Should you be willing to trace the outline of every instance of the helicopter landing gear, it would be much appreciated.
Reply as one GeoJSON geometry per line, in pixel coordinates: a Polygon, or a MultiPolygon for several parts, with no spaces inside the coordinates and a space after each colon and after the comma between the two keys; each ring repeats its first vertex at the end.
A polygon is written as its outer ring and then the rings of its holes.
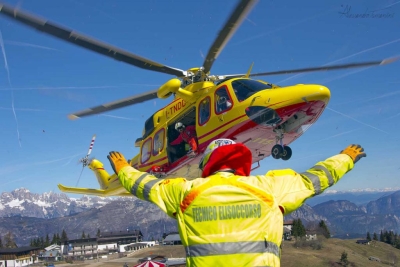
{"type": "Polygon", "coordinates": [[[283,141],[282,143],[283,137],[283,131],[280,129],[276,129],[274,130],[277,134],[276,138],[277,144],[272,147],[271,154],[274,159],[280,159],[285,160],[285,161],[290,159],[292,155],[292,151],[290,147],[288,146],[283,145],[283,141]],[[278,143],[279,141],[279,145],[278,143]]]}
{"type": "Polygon", "coordinates": [[[279,144],[277,144],[272,147],[271,154],[274,159],[280,159],[285,160],[285,161],[290,159],[292,155],[292,151],[290,147],[288,146],[283,146],[279,144]]]}
{"type": "Polygon", "coordinates": [[[271,154],[274,159],[280,159],[280,158],[283,153],[283,147],[281,145],[277,144],[275,145],[274,145],[271,151],[271,154]]]}
{"type": "Polygon", "coordinates": [[[283,152],[281,156],[281,159],[287,161],[285,160],[289,160],[290,159],[292,155],[292,151],[290,147],[288,146],[284,146],[283,148],[283,152]]]}

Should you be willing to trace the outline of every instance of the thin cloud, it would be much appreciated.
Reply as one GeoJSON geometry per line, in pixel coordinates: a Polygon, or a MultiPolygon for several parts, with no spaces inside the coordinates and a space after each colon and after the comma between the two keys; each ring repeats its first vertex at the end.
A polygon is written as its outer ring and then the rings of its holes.
{"type": "Polygon", "coordinates": [[[400,113],[398,113],[394,115],[386,118],[385,117],[384,121],[395,118],[396,117],[400,116],[400,113]]]}
{"type": "Polygon", "coordinates": [[[102,116],[114,118],[118,119],[131,120],[136,120],[138,119],[124,117],[111,115],[101,114],[97,116],[102,116]]]}
{"type": "Polygon", "coordinates": [[[325,154],[319,153],[317,154],[309,155],[304,157],[298,158],[292,158],[290,161],[292,162],[293,161],[306,159],[312,157],[324,155],[325,154]]]}
{"type": "Polygon", "coordinates": [[[236,45],[242,44],[253,40],[258,39],[265,36],[282,30],[288,28],[295,26],[314,19],[325,15],[329,12],[331,12],[331,10],[321,13],[319,13],[316,15],[288,24],[282,27],[279,27],[275,29],[262,34],[256,35],[232,44],[233,46],[236,45]]]}
{"type": "MultiPolygon", "coordinates": [[[[23,108],[15,108],[15,110],[22,111],[44,111],[46,110],[39,109],[23,108]]],[[[5,110],[12,110],[12,108],[4,107],[0,107],[0,109],[5,110]]]]}
{"type": "Polygon", "coordinates": [[[350,72],[337,76],[331,79],[330,79],[323,80],[319,82],[315,82],[318,83],[325,84],[342,78],[358,73],[366,70],[370,68],[372,68],[372,66],[370,67],[368,67],[360,69],[354,70],[350,72]]]}
{"type": "Polygon", "coordinates": [[[348,131],[333,135],[317,141],[310,143],[311,144],[323,141],[329,140],[335,138],[339,136],[345,135],[353,132],[358,130],[360,129],[356,129],[348,131]]]}
{"type": "Polygon", "coordinates": [[[41,49],[48,50],[60,51],[62,50],[55,49],[50,47],[42,46],[30,43],[20,42],[16,41],[4,40],[4,43],[11,45],[27,47],[29,47],[41,49]]]}
{"type": "Polygon", "coordinates": [[[388,93],[375,97],[363,100],[358,101],[354,101],[351,103],[363,103],[368,102],[374,100],[376,100],[392,96],[400,94],[400,91],[394,91],[396,92],[392,92],[388,93]]]}
{"type": "Polygon", "coordinates": [[[378,9],[370,12],[374,12],[386,9],[390,7],[400,3],[400,1],[398,1],[396,2],[391,4],[379,9],[378,9]]]}
{"type": "MultiPolygon", "coordinates": [[[[394,43],[400,42],[400,38],[395,40],[394,40],[377,46],[363,50],[342,58],[329,62],[321,66],[325,66],[347,59],[360,55],[373,50],[381,48],[394,43]]],[[[310,73],[301,73],[292,76],[280,81],[276,82],[277,84],[286,81],[296,78],[301,77],[310,73]]]]}
{"type": "Polygon", "coordinates": [[[251,20],[247,18],[245,18],[246,20],[255,26],[257,26],[257,24],[251,20]]]}
{"type": "Polygon", "coordinates": [[[371,125],[365,123],[350,116],[340,112],[332,109],[328,107],[325,109],[331,110],[331,111],[341,115],[345,117],[355,121],[361,124],[369,127],[373,129],[377,130],[386,134],[390,134],[389,133],[378,128],[371,125]]]}
{"type": "Polygon", "coordinates": [[[22,90],[67,90],[74,89],[78,90],[93,89],[112,89],[124,87],[140,86],[153,87],[157,87],[160,85],[148,84],[127,84],[123,85],[109,85],[103,86],[105,85],[93,86],[62,86],[58,87],[44,86],[31,87],[11,88],[0,88],[0,91],[22,90]]]}
{"type": "Polygon", "coordinates": [[[3,186],[13,183],[19,182],[27,179],[29,177],[23,177],[25,178],[15,179],[9,179],[9,181],[7,182],[2,182],[1,185],[3,186]]]}
{"type": "MultiPolygon", "coordinates": [[[[1,29],[0,32],[0,44],[4,60],[5,64],[5,68],[7,72],[8,82],[10,87],[12,88],[12,86],[10,76],[9,68],[6,55],[3,39],[1,29]]],[[[22,148],[20,136],[19,127],[18,121],[14,106],[14,93],[12,89],[11,91],[11,105],[13,113],[16,122],[17,130],[17,136],[20,148],[21,146],[22,148]]]]}
{"type": "Polygon", "coordinates": [[[8,175],[9,174],[19,171],[21,171],[25,169],[30,167],[35,166],[45,165],[61,161],[68,159],[84,154],[83,152],[65,157],[60,158],[51,160],[44,161],[40,161],[26,164],[18,164],[2,167],[0,170],[0,176],[8,175]]]}

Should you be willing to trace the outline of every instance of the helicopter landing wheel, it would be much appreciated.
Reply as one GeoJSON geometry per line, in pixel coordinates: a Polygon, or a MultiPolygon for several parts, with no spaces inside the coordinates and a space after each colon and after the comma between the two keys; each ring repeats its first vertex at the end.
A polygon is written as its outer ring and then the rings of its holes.
{"type": "Polygon", "coordinates": [[[284,146],[283,149],[283,151],[281,155],[281,159],[284,160],[288,160],[290,159],[292,155],[292,151],[290,147],[288,146],[284,146]]]}
{"type": "Polygon", "coordinates": [[[277,144],[272,147],[271,154],[274,159],[280,159],[282,154],[283,154],[284,150],[282,146],[277,144]]]}

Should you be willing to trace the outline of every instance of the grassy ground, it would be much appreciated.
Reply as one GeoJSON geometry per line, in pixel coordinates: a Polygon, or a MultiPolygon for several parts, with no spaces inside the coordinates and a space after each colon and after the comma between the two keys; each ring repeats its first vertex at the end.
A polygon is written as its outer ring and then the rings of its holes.
{"type": "MultiPolygon", "coordinates": [[[[299,267],[340,266],[340,260],[343,250],[348,253],[349,266],[400,266],[400,251],[387,244],[379,242],[373,243],[369,245],[361,245],[356,243],[356,239],[346,240],[332,238],[323,240],[319,239],[323,247],[317,250],[309,246],[299,247],[294,246],[295,241],[284,241],[282,248],[281,266],[290,267],[294,266],[299,267]],[[379,258],[381,262],[375,262],[368,259],[371,256],[379,258]]],[[[122,267],[126,261],[130,267],[135,265],[138,259],[152,255],[162,255],[168,258],[185,258],[185,252],[183,246],[156,246],[150,247],[134,253],[127,257],[119,259],[97,262],[94,260],[79,264],[57,265],[58,266],[80,266],[84,267],[95,266],[101,267],[109,266],[122,267]]]]}
{"type": "Polygon", "coordinates": [[[356,239],[349,240],[334,239],[328,239],[322,240],[322,248],[319,250],[315,250],[310,247],[296,247],[294,241],[284,241],[282,249],[282,259],[281,257],[282,266],[288,267],[295,266],[342,266],[339,264],[342,253],[345,251],[351,266],[400,266],[398,262],[400,259],[400,251],[387,244],[379,242],[373,243],[369,245],[361,245],[356,243],[356,239]],[[379,258],[381,262],[375,262],[368,259],[371,256],[379,258]]]}

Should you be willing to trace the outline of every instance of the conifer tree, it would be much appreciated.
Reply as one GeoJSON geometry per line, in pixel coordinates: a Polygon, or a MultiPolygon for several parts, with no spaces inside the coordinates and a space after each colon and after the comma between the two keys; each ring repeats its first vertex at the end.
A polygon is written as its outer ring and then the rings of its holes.
{"type": "Polygon", "coordinates": [[[99,227],[96,235],[96,237],[100,237],[101,235],[101,234],[99,227]]]}
{"type": "Polygon", "coordinates": [[[68,240],[68,239],[66,231],[63,229],[61,237],[61,242],[69,241],[68,240]]]}
{"type": "Polygon", "coordinates": [[[391,245],[394,245],[395,243],[395,236],[393,231],[390,231],[389,236],[388,234],[389,239],[388,237],[389,241],[388,239],[389,242],[387,242],[391,245]]]}
{"type": "Polygon", "coordinates": [[[346,251],[342,251],[344,252],[341,254],[341,257],[340,262],[341,262],[343,266],[348,266],[349,262],[348,263],[348,258],[347,258],[348,256],[346,251]]]}
{"type": "Polygon", "coordinates": [[[301,220],[302,219],[298,219],[299,235],[300,237],[304,237],[306,234],[306,230],[301,220]]]}
{"type": "Polygon", "coordinates": [[[367,232],[366,240],[369,241],[371,241],[371,237],[369,232],[367,232]]]}
{"type": "Polygon", "coordinates": [[[297,219],[294,219],[293,221],[292,230],[292,234],[296,239],[299,235],[298,227],[298,223],[297,219]]]}
{"type": "Polygon", "coordinates": [[[60,244],[60,237],[58,232],[56,235],[56,243],[59,244],[60,244]]]}
{"type": "Polygon", "coordinates": [[[0,235],[0,248],[3,248],[2,237],[0,235]]]}
{"type": "Polygon", "coordinates": [[[323,220],[321,220],[319,224],[319,226],[323,235],[327,238],[330,238],[330,232],[327,226],[323,220]]]}
{"type": "Polygon", "coordinates": [[[7,248],[16,248],[18,247],[15,242],[13,238],[13,236],[11,232],[9,232],[5,235],[4,240],[4,244],[5,242],[4,247],[7,248]]]}
{"type": "Polygon", "coordinates": [[[81,238],[84,239],[86,238],[85,232],[83,230],[81,238]]]}
{"type": "Polygon", "coordinates": [[[50,245],[50,241],[49,236],[50,235],[46,234],[44,245],[44,247],[48,247],[50,245]]]}
{"type": "Polygon", "coordinates": [[[39,247],[43,249],[44,248],[45,248],[44,244],[45,246],[45,242],[44,239],[45,238],[41,237],[40,236],[39,247]]]}
{"type": "Polygon", "coordinates": [[[376,233],[374,232],[373,236],[373,240],[378,241],[378,238],[376,233]]]}
{"type": "Polygon", "coordinates": [[[293,235],[295,238],[300,237],[300,238],[305,236],[306,232],[304,225],[302,223],[301,219],[295,219],[293,222],[293,227],[292,229],[293,235]]]}
{"type": "Polygon", "coordinates": [[[383,242],[384,242],[384,235],[382,230],[381,229],[380,237],[380,241],[383,242]]]}
{"type": "Polygon", "coordinates": [[[53,237],[51,241],[51,244],[53,244],[57,243],[56,239],[56,235],[54,232],[53,237]]]}

